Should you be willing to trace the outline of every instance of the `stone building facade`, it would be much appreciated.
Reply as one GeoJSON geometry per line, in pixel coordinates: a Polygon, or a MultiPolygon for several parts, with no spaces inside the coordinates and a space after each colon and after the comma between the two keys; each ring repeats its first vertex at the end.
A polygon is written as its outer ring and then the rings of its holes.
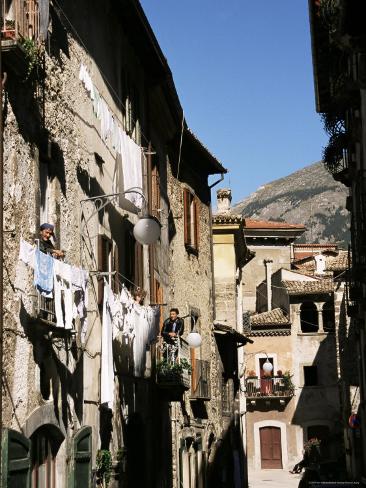
{"type": "Polygon", "coordinates": [[[315,100],[315,110],[322,115],[325,129],[329,135],[329,143],[323,152],[323,162],[335,179],[341,182],[348,188],[347,207],[351,214],[351,239],[352,261],[349,272],[349,293],[345,305],[347,313],[351,320],[349,332],[345,337],[354,347],[354,357],[358,358],[357,367],[352,369],[352,374],[347,373],[345,377],[355,390],[351,396],[347,387],[345,396],[344,423],[346,439],[349,477],[366,484],[366,438],[365,434],[366,422],[366,358],[365,345],[366,341],[365,300],[366,279],[365,268],[365,180],[366,109],[365,56],[366,41],[363,23],[363,4],[346,0],[330,3],[311,0],[309,4],[309,14],[312,48],[315,100]]]}
{"type": "Polygon", "coordinates": [[[248,450],[248,462],[255,470],[268,468],[289,469],[302,458],[303,446],[310,439],[315,437],[321,441],[322,469],[337,472],[337,476],[344,476],[344,454],[341,397],[339,387],[339,363],[341,355],[339,351],[339,336],[346,326],[346,319],[342,310],[345,297],[344,280],[336,278],[340,271],[331,267],[334,257],[327,258],[318,253],[316,261],[326,261],[321,273],[317,274],[316,262],[311,256],[313,270],[302,262],[295,262],[296,270],[281,268],[271,275],[271,292],[272,310],[250,315],[250,335],[256,344],[247,348],[246,379],[248,450]],[[272,370],[268,375],[264,368],[264,362],[270,362],[272,370]]]}
{"type": "Polygon", "coordinates": [[[7,74],[4,95],[5,262],[3,367],[5,391],[3,397],[3,478],[29,487],[44,482],[51,487],[91,486],[101,474],[97,454],[112,457],[111,482],[113,486],[204,486],[223,464],[219,455],[225,434],[218,370],[223,366],[213,334],[214,305],[209,175],[226,171],[186,126],[170,71],[138,0],[110,1],[91,6],[90,2],[43,2],[47,9],[26,11],[14,0],[8,4],[2,42],[3,69],[7,74]],[[202,335],[202,347],[191,351],[191,384],[175,398],[157,386],[155,365],[159,358],[161,341],[158,337],[148,344],[142,373],[137,374],[129,367],[132,351],[117,339],[113,340],[114,395],[111,405],[101,404],[101,364],[103,337],[103,280],[118,294],[124,286],[131,294],[137,286],[146,292],[145,304],[160,307],[162,321],[172,307],[179,307],[181,315],[186,315],[184,338],[194,326],[202,335]],[[33,245],[42,222],[54,223],[57,247],[65,251],[67,263],[88,272],[87,329],[76,316],[70,331],[56,326],[54,310],[45,310],[33,284],[33,270],[18,259],[20,239],[33,245]],[[158,243],[143,247],[134,239],[133,228],[139,220],[139,193],[126,193],[135,181],[141,181],[141,189],[147,200],[147,211],[161,223],[161,235],[158,243]],[[128,148],[139,148],[140,164],[131,167],[125,146],[120,144],[121,131],[128,148]],[[22,464],[16,463],[16,446],[22,445],[22,464]],[[24,30],[24,15],[29,21],[29,30],[24,30]]]}

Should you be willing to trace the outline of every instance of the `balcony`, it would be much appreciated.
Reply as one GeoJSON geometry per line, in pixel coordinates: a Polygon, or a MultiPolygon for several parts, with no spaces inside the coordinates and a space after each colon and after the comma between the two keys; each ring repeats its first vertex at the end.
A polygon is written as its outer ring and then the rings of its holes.
{"type": "Polygon", "coordinates": [[[289,377],[271,377],[269,378],[248,378],[245,380],[246,394],[247,399],[253,406],[257,400],[279,400],[283,404],[294,396],[294,387],[289,377]]]}
{"type": "Polygon", "coordinates": [[[40,17],[39,4],[38,0],[10,0],[10,2],[2,2],[1,25],[1,46],[4,57],[4,61],[17,72],[24,72],[26,63],[27,51],[24,44],[35,46],[38,42],[40,38],[40,17]]]}
{"type": "Polygon", "coordinates": [[[163,392],[163,396],[169,401],[177,401],[181,400],[183,393],[191,388],[191,375],[190,350],[187,342],[181,338],[179,338],[171,343],[167,343],[161,338],[158,347],[156,370],[156,381],[157,385],[163,392]]]}
{"type": "Polygon", "coordinates": [[[192,371],[192,391],[190,397],[191,400],[210,400],[210,365],[209,361],[204,360],[196,359],[192,371]]]}

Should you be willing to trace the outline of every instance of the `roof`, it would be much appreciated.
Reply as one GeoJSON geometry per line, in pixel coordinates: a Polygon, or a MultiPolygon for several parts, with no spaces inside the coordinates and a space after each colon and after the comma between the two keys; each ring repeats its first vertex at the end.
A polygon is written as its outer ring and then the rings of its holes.
{"type": "Polygon", "coordinates": [[[225,213],[219,213],[217,214],[216,214],[212,217],[213,223],[218,223],[216,224],[223,223],[230,223],[241,224],[243,220],[242,216],[237,214],[225,213]]]}
{"type": "Polygon", "coordinates": [[[329,279],[322,279],[314,281],[292,281],[284,280],[282,283],[285,288],[286,288],[289,295],[304,295],[308,294],[331,293],[334,291],[334,287],[333,280],[329,279]]]}
{"type": "Polygon", "coordinates": [[[293,245],[293,246],[296,251],[296,248],[332,248],[337,249],[337,245],[335,244],[321,244],[317,243],[312,244],[306,243],[301,244],[298,243],[293,245]]]}
{"type": "Polygon", "coordinates": [[[249,338],[240,333],[231,327],[223,324],[216,323],[215,325],[214,323],[214,333],[219,334],[227,335],[236,341],[236,342],[244,345],[248,343],[253,343],[253,341],[249,338]]]}
{"type": "Polygon", "coordinates": [[[250,317],[251,326],[265,326],[269,325],[284,326],[290,326],[290,321],[288,317],[281,308],[277,308],[272,310],[261,313],[255,314],[250,317]]]}
{"type": "Polygon", "coordinates": [[[269,221],[249,219],[250,218],[244,218],[244,228],[251,229],[285,229],[283,230],[290,229],[295,229],[306,230],[305,226],[302,224],[291,224],[284,222],[269,221]]]}
{"type": "Polygon", "coordinates": [[[327,257],[326,262],[326,270],[329,271],[340,271],[347,270],[349,267],[349,259],[348,252],[346,251],[340,251],[338,255],[336,256],[331,256],[327,257]]]}
{"type": "Polygon", "coordinates": [[[209,164],[210,167],[209,174],[223,174],[227,173],[227,171],[218,160],[209,150],[198,138],[193,132],[192,130],[187,127],[185,130],[185,134],[188,138],[189,142],[196,146],[197,149],[201,152],[203,156],[209,164]]]}

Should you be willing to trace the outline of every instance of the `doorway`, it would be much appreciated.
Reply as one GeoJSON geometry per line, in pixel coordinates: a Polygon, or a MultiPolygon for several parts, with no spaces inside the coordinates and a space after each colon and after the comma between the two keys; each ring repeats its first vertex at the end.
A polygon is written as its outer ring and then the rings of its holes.
{"type": "Polygon", "coordinates": [[[281,429],[277,427],[268,426],[270,427],[263,427],[259,429],[260,435],[261,468],[262,469],[282,469],[282,459],[281,436],[281,429]]]}

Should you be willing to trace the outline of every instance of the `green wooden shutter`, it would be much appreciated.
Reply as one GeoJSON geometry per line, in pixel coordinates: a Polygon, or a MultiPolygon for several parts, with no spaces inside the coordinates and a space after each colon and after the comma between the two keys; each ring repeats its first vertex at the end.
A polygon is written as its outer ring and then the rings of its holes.
{"type": "Polygon", "coordinates": [[[31,475],[31,442],[28,438],[16,431],[9,429],[3,429],[2,434],[2,488],[26,488],[30,487],[31,475]]]}
{"type": "Polygon", "coordinates": [[[69,484],[70,488],[91,488],[92,456],[92,427],[87,426],[80,429],[75,435],[73,439],[72,454],[72,459],[70,465],[70,482],[69,484]]]}

